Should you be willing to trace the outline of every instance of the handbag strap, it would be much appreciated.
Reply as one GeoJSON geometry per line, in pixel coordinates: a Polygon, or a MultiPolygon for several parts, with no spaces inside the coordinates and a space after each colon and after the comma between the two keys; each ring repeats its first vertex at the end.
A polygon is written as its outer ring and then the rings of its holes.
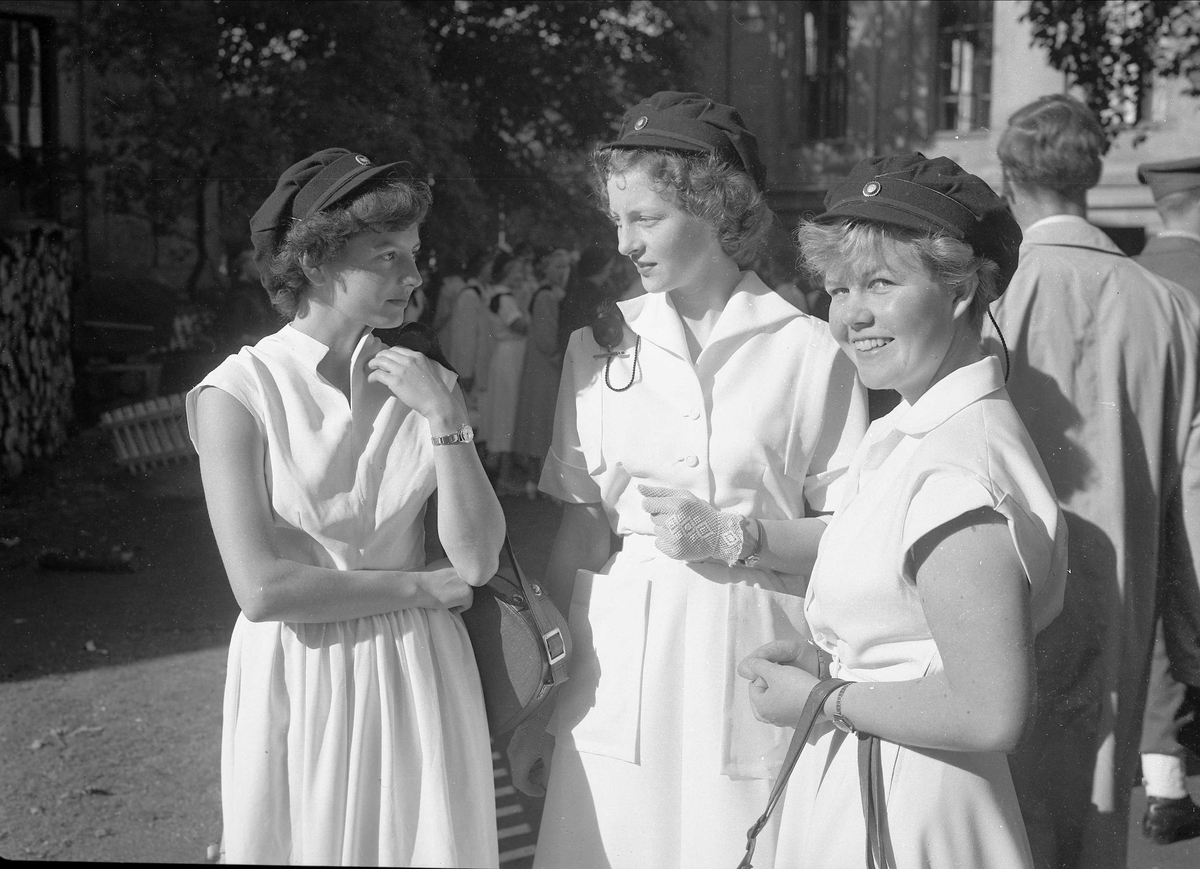
{"type": "MultiPolygon", "coordinates": [[[[745,855],[738,865],[738,869],[752,869],[751,859],[756,845],[756,839],[767,823],[786,786],[787,781],[795,766],[824,703],[831,693],[848,682],[838,679],[824,679],[816,684],[811,690],[802,711],[782,766],[773,786],[766,809],[762,815],[748,831],[746,851],[745,855]]],[[[822,659],[822,676],[826,670],[822,659]]]]}
{"type": "Polygon", "coordinates": [[[881,740],[876,736],[861,735],[858,747],[858,757],[860,789],[866,832],[866,869],[886,869],[887,862],[884,844],[887,840],[886,821],[886,804],[884,799],[881,748],[881,740]]]}
{"type": "Polygon", "coordinates": [[[567,668],[571,650],[571,641],[568,632],[564,631],[548,617],[545,608],[546,601],[544,589],[529,582],[519,565],[507,534],[504,541],[505,551],[513,567],[528,602],[530,611],[535,621],[550,667],[550,677],[544,685],[552,688],[566,681],[568,677],[567,668]]]}

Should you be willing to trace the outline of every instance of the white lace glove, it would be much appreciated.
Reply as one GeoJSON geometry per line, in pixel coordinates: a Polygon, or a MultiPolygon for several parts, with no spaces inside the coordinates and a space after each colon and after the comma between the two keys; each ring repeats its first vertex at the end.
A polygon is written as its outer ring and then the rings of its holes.
{"type": "Polygon", "coordinates": [[[546,729],[554,706],[554,702],[547,702],[535,713],[516,727],[510,739],[507,752],[513,785],[524,794],[537,797],[545,797],[545,787],[548,781],[555,739],[546,729]]]}
{"type": "Polygon", "coordinates": [[[656,547],[669,557],[688,562],[715,559],[732,566],[740,557],[744,543],[743,517],[736,513],[719,511],[686,490],[639,485],[638,490],[644,496],[643,507],[651,516],[656,534],[656,547]]]}

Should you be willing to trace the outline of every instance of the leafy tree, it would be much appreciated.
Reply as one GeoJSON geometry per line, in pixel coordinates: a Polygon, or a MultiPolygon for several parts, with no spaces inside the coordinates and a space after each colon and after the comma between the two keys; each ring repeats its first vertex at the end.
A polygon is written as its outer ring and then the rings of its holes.
{"type": "MultiPolygon", "coordinates": [[[[219,180],[224,206],[236,215],[242,237],[250,210],[270,189],[281,167],[324,146],[349,144],[375,156],[402,154],[424,173],[454,177],[467,171],[455,147],[469,135],[469,124],[455,120],[430,80],[420,24],[410,4],[355,2],[224,2],[185,0],[178,2],[108,2],[91,5],[83,47],[99,78],[96,160],[103,166],[113,207],[145,215],[159,232],[177,232],[186,227],[199,254],[187,284],[192,292],[209,263],[203,242],[211,220],[206,192],[219,180]]],[[[443,207],[471,214],[478,195],[468,188],[443,207]]]]}
{"type": "Polygon", "coordinates": [[[80,45],[98,80],[95,163],[103,168],[111,208],[145,216],[159,235],[186,233],[199,253],[186,287],[193,294],[210,266],[203,240],[216,219],[229,221],[232,237],[245,238],[246,220],[284,166],[324,146],[351,146],[383,160],[399,154],[435,183],[435,208],[426,229],[426,246],[457,259],[491,231],[492,203],[564,223],[584,218],[582,151],[608,133],[627,102],[679,81],[698,21],[689,3],[630,0],[623,2],[370,2],[366,0],[173,0],[108,0],[88,5],[80,45]],[[220,188],[220,215],[209,213],[214,183],[220,188]]]}
{"type": "Polygon", "coordinates": [[[420,3],[427,25],[427,40],[434,63],[430,73],[459,113],[474,119],[473,133],[464,152],[473,173],[492,201],[549,213],[554,219],[579,222],[588,218],[586,168],[579,156],[584,149],[614,132],[614,124],[629,103],[658,90],[675,88],[690,77],[696,37],[704,33],[702,7],[692,2],[504,2],[445,1],[420,3]]]}
{"type": "Polygon", "coordinates": [[[1200,67],[1200,0],[1033,0],[1023,18],[1032,24],[1034,43],[1047,49],[1052,66],[1068,74],[1084,91],[1088,104],[1097,112],[1111,140],[1118,132],[1137,125],[1135,108],[1155,77],[1169,78],[1187,76],[1200,67]]]}

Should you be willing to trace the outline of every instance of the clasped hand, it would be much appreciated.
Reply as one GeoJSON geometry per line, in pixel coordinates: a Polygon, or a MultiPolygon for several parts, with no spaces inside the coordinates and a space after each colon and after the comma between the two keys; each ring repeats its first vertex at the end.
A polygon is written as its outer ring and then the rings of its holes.
{"type": "Polygon", "coordinates": [[[761,721],[779,726],[795,726],[799,718],[811,690],[820,680],[801,663],[801,657],[808,649],[806,643],[790,640],[776,640],[758,648],[739,663],[737,671],[740,676],[749,680],[749,698],[755,716],[761,721]]]}
{"type": "Polygon", "coordinates": [[[383,349],[367,362],[369,370],[367,381],[380,383],[388,387],[398,399],[426,418],[436,414],[452,411],[454,404],[450,390],[446,387],[439,373],[441,366],[421,353],[407,348],[397,346],[383,349]]]}
{"type": "Polygon", "coordinates": [[[644,496],[643,507],[651,516],[656,536],[655,546],[669,557],[690,562],[715,559],[732,565],[740,556],[743,545],[742,517],[736,513],[719,511],[686,490],[642,485],[638,485],[638,492],[644,496]]]}

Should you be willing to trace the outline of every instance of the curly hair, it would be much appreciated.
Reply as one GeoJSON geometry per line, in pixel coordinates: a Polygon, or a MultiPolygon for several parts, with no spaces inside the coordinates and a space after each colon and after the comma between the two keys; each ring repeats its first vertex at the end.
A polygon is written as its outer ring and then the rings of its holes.
{"type": "Polygon", "coordinates": [[[970,322],[975,327],[981,327],[988,307],[999,295],[998,281],[999,267],[993,260],[977,255],[970,244],[947,235],[907,231],[864,221],[854,221],[832,225],[803,221],[796,230],[796,240],[806,271],[820,282],[829,271],[842,264],[862,262],[878,257],[884,257],[890,245],[895,245],[912,254],[928,269],[940,286],[951,290],[975,278],[978,284],[970,307],[970,322]]]}
{"type": "Polygon", "coordinates": [[[740,266],[748,265],[761,250],[775,217],[765,199],[748,173],[727,163],[712,153],[694,154],[647,148],[627,149],[600,146],[593,153],[593,185],[603,210],[608,210],[607,181],[615,175],[626,175],[635,170],[644,171],[658,192],[688,213],[712,226],[724,252],[740,266]]]}
{"type": "Polygon", "coordinates": [[[1082,102],[1062,94],[1053,94],[1040,98],[1016,111],[1010,118],[997,146],[997,154],[1008,177],[1014,182],[1031,184],[1065,193],[1089,190],[1099,182],[1102,169],[1102,159],[1107,147],[1104,132],[1094,113],[1082,102]]]}
{"type": "Polygon", "coordinates": [[[267,290],[273,307],[287,320],[294,318],[309,284],[303,267],[316,268],[336,260],[342,253],[353,236],[367,232],[388,232],[406,229],[423,221],[432,204],[431,191],[426,183],[406,180],[393,180],[374,188],[339,207],[321,211],[296,222],[287,232],[282,244],[270,262],[267,290]]]}

